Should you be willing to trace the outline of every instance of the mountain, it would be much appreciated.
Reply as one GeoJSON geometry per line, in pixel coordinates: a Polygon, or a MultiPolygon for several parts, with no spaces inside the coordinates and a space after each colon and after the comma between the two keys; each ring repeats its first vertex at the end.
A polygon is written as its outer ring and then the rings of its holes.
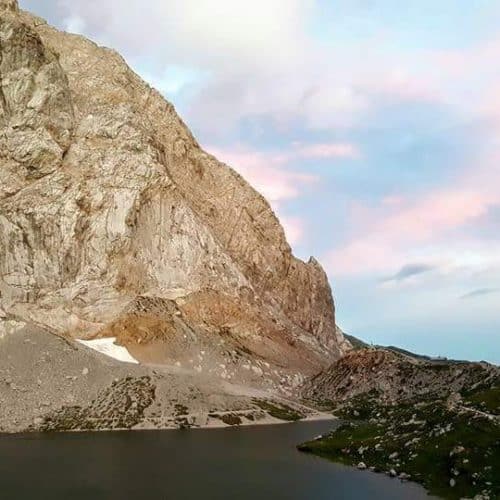
{"type": "Polygon", "coordinates": [[[84,375],[91,361],[77,362],[89,348],[74,342],[80,338],[95,346],[99,339],[113,339],[142,365],[132,371],[139,377],[156,377],[144,366],[216,380],[217,384],[236,383],[288,397],[301,382],[343,355],[351,347],[335,324],[334,302],[325,272],[313,257],[306,263],[293,256],[283,230],[268,202],[231,168],[202,150],[171,104],[132,71],[119,54],[82,37],[58,31],[39,18],[21,10],[15,0],[0,0],[0,354],[15,363],[0,366],[5,383],[1,396],[13,406],[4,428],[17,429],[34,417],[39,424],[45,417],[42,407],[30,408],[28,395],[43,394],[46,383],[52,411],[63,408],[67,376],[81,389],[73,388],[80,408],[91,408],[93,399],[109,389],[114,371],[121,377],[123,370],[110,365],[102,369],[103,358],[98,353],[92,373],[106,373],[95,378],[84,375]],[[21,340],[34,357],[31,380],[13,381],[25,364],[21,340]],[[61,360],[60,372],[47,370],[41,358],[61,360]],[[8,391],[21,386],[26,397],[25,407],[8,391]],[[51,393],[55,380],[62,383],[59,396],[51,393]],[[62,341],[48,340],[47,333],[61,337],[62,341]],[[79,367],[75,375],[69,368],[72,364],[79,367]]]}
{"type": "Polygon", "coordinates": [[[335,308],[327,276],[315,258],[306,263],[294,257],[283,230],[268,202],[231,168],[202,150],[171,104],[130,70],[121,56],[82,37],[58,31],[39,18],[20,10],[16,0],[0,0],[0,432],[163,428],[238,425],[294,420],[333,413],[346,421],[334,432],[299,448],[363,469],[368,467],[422,482],[431,491],[451,499],[477,495],[488,499],[500,493],[495,471],[500,467],[499,368],[488,364],[430,359],[395,347],[370,347],[358,339],[344,335],[335,323],[335,308]]]}

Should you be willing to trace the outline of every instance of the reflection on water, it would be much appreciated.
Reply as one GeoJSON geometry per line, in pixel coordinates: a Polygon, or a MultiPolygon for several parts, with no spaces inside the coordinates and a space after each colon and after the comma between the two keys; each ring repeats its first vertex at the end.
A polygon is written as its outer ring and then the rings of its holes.
{"type": "Polygon", "coordinates": [[[386,477],[345,467],[296,451],[295,445],[326,431],[334,424],[323,421],[282,425],[204,430],[99,433],[91,434],[54,434],[0,437],[0,499],[7,500],[37,499],[64,500],[194,499],[198,500],[217,499],[253,500],[258,499],[288,500],[359,499],[409,500],[428,498],[424,490],[413,484],[404,484],[386,477]]]}

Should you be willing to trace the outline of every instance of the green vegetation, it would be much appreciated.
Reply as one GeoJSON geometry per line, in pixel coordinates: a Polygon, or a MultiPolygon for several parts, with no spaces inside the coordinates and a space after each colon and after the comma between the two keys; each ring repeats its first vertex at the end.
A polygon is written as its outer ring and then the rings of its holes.
{"type": "MultiPolygon", "coordinates": [[[[424,485],[432,493],[448,499],[471,498],[478,494],[491,498],[500,498],[500,424],[495,417],[487,417],[472,410],[449,408],[444,400],[424,401],[415,401],[410,404],[383,405],[378,402],[375,393],[352,399],[346,406],[337,411],[337,415],[351,419],[334,432],[319,439],[299,445],[298,449],[347,465],[356,466],[361,462],[374,471],[385,472],[411,479],[424,485]]],[[[492,389],[476,393],[468,397],[482,408],[498,405],[498,389],[492,389]]]]}
{"type": "Polygon", "coordinates": [[[220,417],[221,421],[228,425],[240,425],[242,422],[241,417],[235,414],[225,414],[220,417]]]}
{"type": "Polygon", "coordinates": [[[301,419],[305,416],[293,408],[283,403],[279,403],[275,401],[272,402],[268,400],[257,399],[253,399],[253,403],[261,409],[266,412],[271,416],[278,419],[286,421],[296,421],[301,419]]]}
{"type": "Polygon", "coordinates": [[[350,342],[354,350],[360,350],[365,349],[370,347],[370,345],[358,338],[348,334],[344,333],[344,337],[350,342]]]}
{"type": "Polygon", "coordinates": [[[155,388],[149,376],[134,378],[130,376],[112,383],[111,386],[101,391],[88,407],[72,406],[66,406],[53,412],[44,418],[40,424],[31,426],[28,430],[49,431],[88,431],[104,429],[130,429],[144,420],[144,411],[155,402],[155,388]]]}
{"type": "Polygon", "coordinates": [[[500,385],[499,387],[495,387],[479,390],[475,392],[465,394],[464,398],[466,402],[466,405],[474,408],[478,410],[499,416],[500,414],[500,385]]]}
{"type": "Polygon", "coordinates": [[[182,404],[176,403],[174,406],[175,411],[174,415],[177,416],[184,416],[188,414],[189,412],[188,407],[182,404]]]}

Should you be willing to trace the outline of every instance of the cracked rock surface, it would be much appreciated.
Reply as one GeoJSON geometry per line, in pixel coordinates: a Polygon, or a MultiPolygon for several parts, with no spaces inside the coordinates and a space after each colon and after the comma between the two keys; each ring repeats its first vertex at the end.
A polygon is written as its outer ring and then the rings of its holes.
{"type": "Polygon", "coordinates": [[[267,201],[232,169],[201,149],[170,103],[133,73],[117,53],[80,37],[55,30],[40,19],[18,9],[17,2],[1,0],[0,15],[0,306],[4,317],[31,322],[67,336],[89,338],[133,314],[135,324],[123,335],[133,342],[143,331],[150,335],[150,317],[162,316],[163,332],[180,328],[170,313],[179,312],[183,326],[219,333],[221,329],[251,350],[265,337],[263,357],[290,357],[292,365],[314,370],[340,356],[348,346],[335,326],[334,306],[326,274],[313,258],[307,264],[293,257],[281,226],[267,201]]]}
{"type": "MultiPolygon", "coordinates": [[[[20,10],[16,0],[0,0],[0,345],[24,329],[47,331],[69,340],[79,338],[116,337],[143,365],[176,366],[192,376],[200,374],[288,395],[304,378],[321,370],[350,349],[335,323],[334,303],[326,275],[317,260],[302,262],[293,256],[283,230],[268,202],[231,168],[202,150],[171,104],[130,70],[121,56],[82,37],[58,31],[39,18],[20,10]]],[[[43,354],[43,343],[33,350],[43,354]]],[[[93,409],[85,412],[91,422],[93,409]]]]}

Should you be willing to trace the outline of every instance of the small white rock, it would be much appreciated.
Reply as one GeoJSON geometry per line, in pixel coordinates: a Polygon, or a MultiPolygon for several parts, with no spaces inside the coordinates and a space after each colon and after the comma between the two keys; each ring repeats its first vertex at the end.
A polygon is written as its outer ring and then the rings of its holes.
{"type": "Polygon", "coordinates": [[[252,366],[252,369],[255,374],[259,376],[262,376],[263,374],[263,372],[261,368],[256,366],[252,366]]]}

